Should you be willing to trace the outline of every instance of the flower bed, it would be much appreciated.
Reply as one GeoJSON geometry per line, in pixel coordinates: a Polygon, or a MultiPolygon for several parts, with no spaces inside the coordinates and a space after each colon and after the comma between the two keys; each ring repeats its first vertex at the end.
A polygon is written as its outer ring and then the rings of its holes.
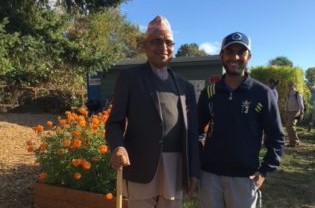
{"type": "Polygon", "coordinates": [[[59,118],[58,125],[48,120],[46,132],[43,125],[34,126],[33,130],[39,134],[41,143],[37,144],[32,140],[27,141],[28,149],[29,152],[34,152],[40,168],[40,172],[38,178],[39,182],[55,186],[63,187],[102,194],[104,198],[109,200],[113,198],[112,192],[115,192],[115,173],[109,165],[110,154],[106,144],[104,128],[110,112],[110,108],[96,115],[89,117],[86,109],[80,108],[77,113],[67,111],[64,118],[59,118]]]}

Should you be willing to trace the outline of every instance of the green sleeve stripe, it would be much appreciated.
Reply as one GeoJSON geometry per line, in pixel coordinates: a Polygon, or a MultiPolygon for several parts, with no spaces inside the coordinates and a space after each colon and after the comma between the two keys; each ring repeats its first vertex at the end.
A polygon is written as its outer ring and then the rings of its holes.
{"type": "Polygon", "coordinates": [[[211,84],[207,86],[207,90],[208,98],[212,98],[210,97],[214,96],[215,92],[215,84],[211,84]]]}

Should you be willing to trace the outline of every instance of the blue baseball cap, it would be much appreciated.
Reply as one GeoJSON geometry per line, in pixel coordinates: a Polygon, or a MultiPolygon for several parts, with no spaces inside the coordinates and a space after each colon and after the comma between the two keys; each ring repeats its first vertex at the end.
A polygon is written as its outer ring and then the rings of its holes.
{"type": "Polygon", "coordinates": [[[222,43],[221,50],[223,50],[229,46],[230,45],[236,43],[243,45],[250,51],[251,51],[251,41],[249,37],[248,37],[244,34],[240,32],[235,32],[228,35],[224,38],[222,43]]]}

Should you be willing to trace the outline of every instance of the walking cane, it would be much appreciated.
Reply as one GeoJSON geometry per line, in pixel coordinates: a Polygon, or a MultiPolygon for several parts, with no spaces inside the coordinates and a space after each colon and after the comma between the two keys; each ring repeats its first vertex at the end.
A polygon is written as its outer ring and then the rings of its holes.
{"type": "Polygon", "coordinates": [[[122,208],[122,174],[123,170],[122,169],[118,169],[117,171],[116,186],[116,208],[122,208]]]}

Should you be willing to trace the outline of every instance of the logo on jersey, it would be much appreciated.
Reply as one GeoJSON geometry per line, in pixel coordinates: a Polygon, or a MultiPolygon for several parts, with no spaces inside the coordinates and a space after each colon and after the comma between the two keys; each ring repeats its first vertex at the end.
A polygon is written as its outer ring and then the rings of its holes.
{"type": "Polygon", "coordinates": [[[249,109],[251,102],[247,100],[243,101],[242,100],[241,111],[242,113],[247,114],[248,114],[249,110],[249,109]]]}

